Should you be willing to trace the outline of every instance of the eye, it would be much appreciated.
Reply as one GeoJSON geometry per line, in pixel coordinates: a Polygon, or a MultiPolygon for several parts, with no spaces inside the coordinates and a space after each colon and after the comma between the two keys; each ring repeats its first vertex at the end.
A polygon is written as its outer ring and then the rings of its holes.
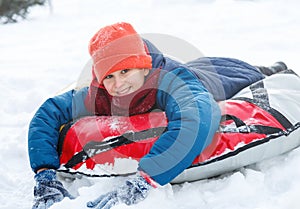
{"type": "Polygon", "coordinates": [[[121,70],[121,74],[123,74],[127,73],[130,69],[123,69],[125,70],[121,70]]]}
{"type": "Polygon", "coordinates": [[[107,76],[103,78],[105,79],[109,79],[113,77],[113,75],[107,75],[107,76]]]}

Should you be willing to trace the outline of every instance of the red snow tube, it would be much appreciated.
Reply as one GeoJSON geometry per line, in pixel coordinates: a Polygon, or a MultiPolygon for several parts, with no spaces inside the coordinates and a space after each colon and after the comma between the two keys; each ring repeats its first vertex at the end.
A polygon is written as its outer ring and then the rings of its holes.
{"type": "MultiPolygon", "coordinates": [[[[137,161],[149,152],[153,144],[157,139],[167,128],[168,123],[164,112],[155,112],[146,114],[128,117],[114,116],[96,116],[86,117],[64,127],[60,139],[60,162],[65,168],[76,170],[84,165],[87,170],[93,170],[96,164],[100,164],[105,165],[109,164],[113,165],[116,159],[133,159],[137,161]]],[[[279,136],[291,125],[281,114],[275,111],[267,111],[248,101],[238,100],[229,100],[220,104],[222,111],[222,119],[219,130],[215,135],[212,143],[196,158],[191,166],[196,166],[223,155],[226,152],[235,150],[239,146],[244,145],[248,145],[255,141],[268,139],[268,136],[274,135],[279,136]]]]}

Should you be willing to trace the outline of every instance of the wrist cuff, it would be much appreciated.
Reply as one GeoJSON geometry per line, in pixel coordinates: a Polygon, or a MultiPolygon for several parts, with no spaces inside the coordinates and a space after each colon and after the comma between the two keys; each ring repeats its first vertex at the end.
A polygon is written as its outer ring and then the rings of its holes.
{"type": "Polygon", "coordinates": [[[36,181],[52,181],[56,180],[56,174],[55,170],[51,169],[46,169],[48,170],[44,170],[36,174],[34,178],[35,178],[36,181]]]}
{"type": "Polygon", "coordinates": [[[139,174],[144,178],[146,182],[152,186],[153,188],[157,188],[158,186],[158,184],[146,173],[142,171],[139,171],[139,174]]]}

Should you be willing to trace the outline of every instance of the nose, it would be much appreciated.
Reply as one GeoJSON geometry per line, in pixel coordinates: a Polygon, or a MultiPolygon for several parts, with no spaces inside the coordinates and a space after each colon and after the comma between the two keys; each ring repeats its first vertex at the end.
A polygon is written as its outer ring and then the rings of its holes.
{"type": "Polygon", "coordinates": [[[117,89],[121,87],[123,85],[124,81],[120,76],[115,76],[114,83],[114,87],[117,89]]]}

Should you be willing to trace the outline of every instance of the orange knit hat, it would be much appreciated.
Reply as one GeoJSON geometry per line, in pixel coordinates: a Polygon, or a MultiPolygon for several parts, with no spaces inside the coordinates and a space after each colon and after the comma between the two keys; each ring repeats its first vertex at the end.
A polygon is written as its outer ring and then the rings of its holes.
{"type": "Polygon", "coordinates": [[[99,83],[102,83],[102,80],[109,74],[122,69],[139,68],[144,69],[142,68],[152,69],[152,60],[151,56],[147,54],[145,46],[143,41],[131,25],[128,23],[121,22],[101,28],[91,39],[89,45],[89,52],[92,58],[93,62],[93,72],[96,76],[99,83]]]}

